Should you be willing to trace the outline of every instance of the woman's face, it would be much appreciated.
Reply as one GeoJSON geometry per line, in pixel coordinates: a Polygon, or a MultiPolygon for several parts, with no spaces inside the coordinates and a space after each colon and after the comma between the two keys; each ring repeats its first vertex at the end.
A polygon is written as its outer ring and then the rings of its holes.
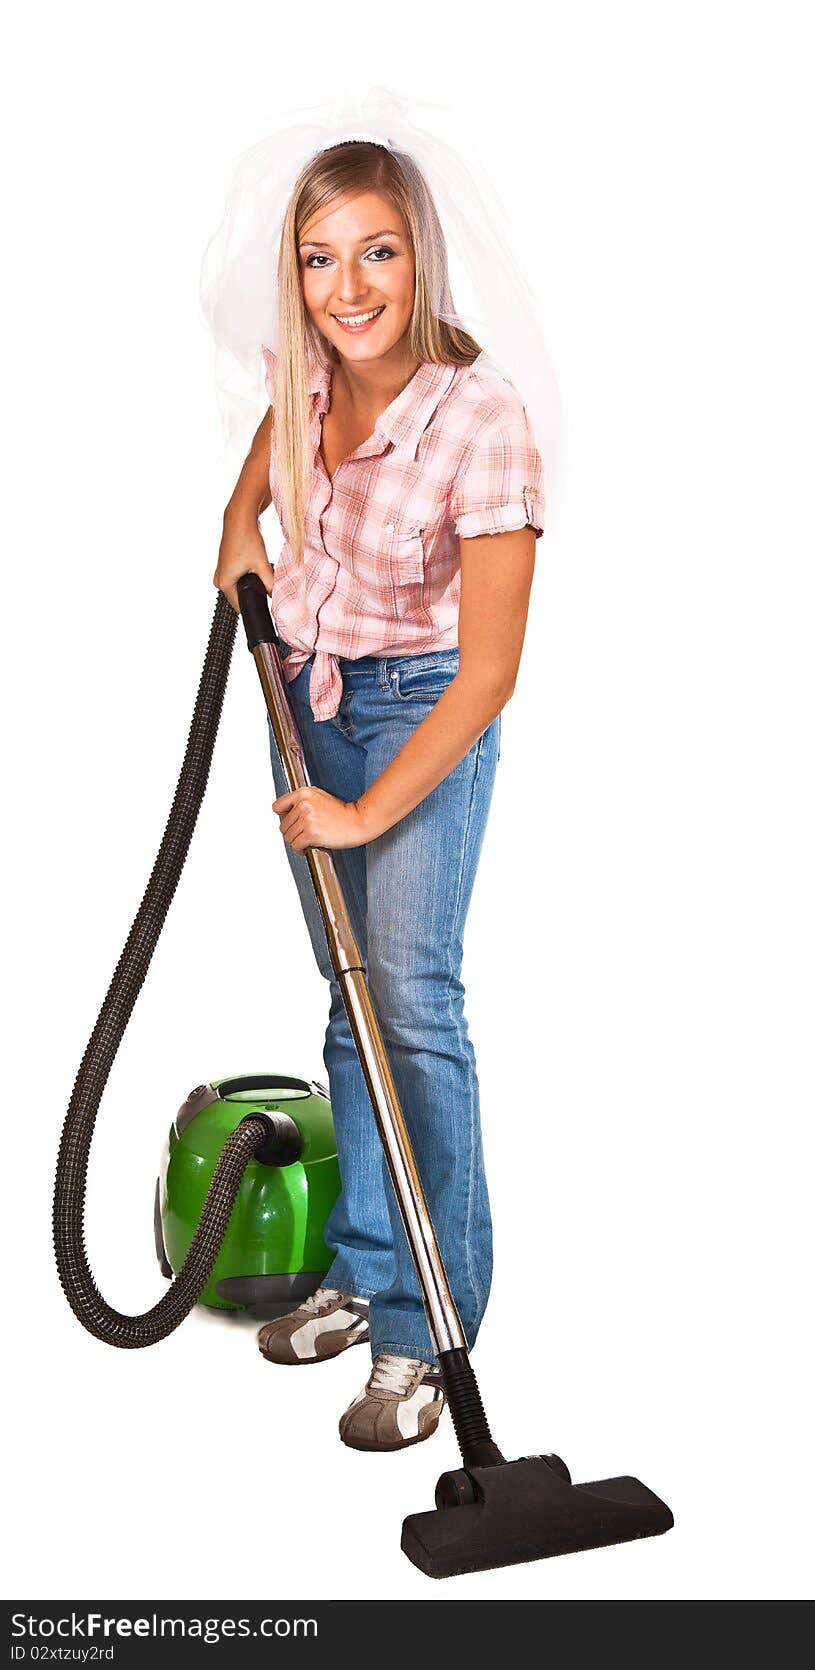
{"type": "Polygon", "coordinates": [[[305,303],[312,321],[344,358],[359,363],[377,360],[394,348],[409,326],[414,301],[414,259],[404,220],[389,200],[375,192],[365,192],[332,203],[304,226],[299,242],[299,257],[305,303]]]}

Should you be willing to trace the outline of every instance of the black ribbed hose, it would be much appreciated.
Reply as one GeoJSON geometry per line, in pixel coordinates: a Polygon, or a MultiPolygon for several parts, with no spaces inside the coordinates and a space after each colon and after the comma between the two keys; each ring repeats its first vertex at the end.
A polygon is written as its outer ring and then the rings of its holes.
{"type": "Polygon", "coordinates": [[[185,1318],[206,1286],[222,1243],[244,1171],[255,1153],[269,1140],[269,1126],[262,1117],[249,1116],[232,1133],[221,1153],[188,1256],[166,1293],[154,1307],[140,1316],[126,1316],[107,1304],[96,1285],[84,1246],[84,1210],[89,1154],[97,1114],[108,1076],[146,974],[184,865],[206,786],[228,678],[238,616],[223,593],[219,593],[184,757],[169,817],[150,878],[78,1071],[63,1130],[57,1166],[53,1212],[54,1242],[59,1277],[70,1306],[85,1329],[109,1344],[127,1349],[152,1345],[168,1335],[185,1318]]]}
{"type": "Polygon", "coordinates": [[[493,1440],[468,1352],[463,1348],[454,1348],[438,1354],[445,1390],[460,1450],[465,1467],[500,1465],[504,1460],[503,1454],[493,1440]]]}

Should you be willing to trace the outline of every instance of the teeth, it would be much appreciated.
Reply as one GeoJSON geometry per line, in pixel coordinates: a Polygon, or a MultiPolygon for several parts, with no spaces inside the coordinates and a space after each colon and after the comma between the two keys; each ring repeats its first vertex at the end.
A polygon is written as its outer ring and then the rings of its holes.
{"type": "Polygon", "coordinates": [[[350,316],[346,317],[340,316],[336,316],[339,321],[352,328],[356,328],[364,323],[369,321],[378,315],[383,310],[384,304],[383,306],[372,310],[364,315],[350,316]]]}

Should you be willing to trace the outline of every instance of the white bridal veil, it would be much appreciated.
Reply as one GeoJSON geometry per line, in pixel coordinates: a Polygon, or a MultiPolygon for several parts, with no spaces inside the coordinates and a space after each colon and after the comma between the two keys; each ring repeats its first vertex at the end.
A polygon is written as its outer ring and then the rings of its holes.
{"type": "Polygon", "coordinates": [[[261,345],[278,346],[277,263],[283,217],[297,176],[316,151],[349,138],[375,140],[417,166],[432,196],[446,248],[449,288],[443,283],[443,264],[432,260],[431,291],[437,316],[470,332],[497,370],[512,381],[524,404],[543,463],[547,532],[557,518],[560,498],[562,427],[559,393],[541,330],[539,306],[511,252],[519,237],[506,220],[500,200],[449,109],[397,95],[380,86],[361,98],[344,97],[281,113],[273,131],[239,158],[227,194],[222,221],[205,249],[201,275],[200,303],[216,343],[215,378],[230,467],[236,477],[267,404],[261,345]]]}

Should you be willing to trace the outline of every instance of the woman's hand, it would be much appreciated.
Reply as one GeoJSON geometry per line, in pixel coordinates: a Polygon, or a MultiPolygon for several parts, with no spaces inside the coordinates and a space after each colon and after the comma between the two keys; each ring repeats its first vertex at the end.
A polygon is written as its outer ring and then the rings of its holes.
{"type": "Polygon", "coordinates": [[[295,851],[301,852],[310,847],[333,849],[355,847],[365,844],[369,837],[362,816],[354,802],[346,802],[311,784],[286,793],[274,801],[272,809],[280,816],[280,832],[295,851]]]}
{"type": "Polygon", "coordinates": [[[269,562],[264,541],[256,519],[232,516],[227,513],[224,518],[223,534],[219,550],[218,564],[212,583],[225,594],[234,610],[238,613],[237,581],[247,572],[254,572],[260,577],[268,594],[271,595],[274,577],[274,568],[269,562]]]}

